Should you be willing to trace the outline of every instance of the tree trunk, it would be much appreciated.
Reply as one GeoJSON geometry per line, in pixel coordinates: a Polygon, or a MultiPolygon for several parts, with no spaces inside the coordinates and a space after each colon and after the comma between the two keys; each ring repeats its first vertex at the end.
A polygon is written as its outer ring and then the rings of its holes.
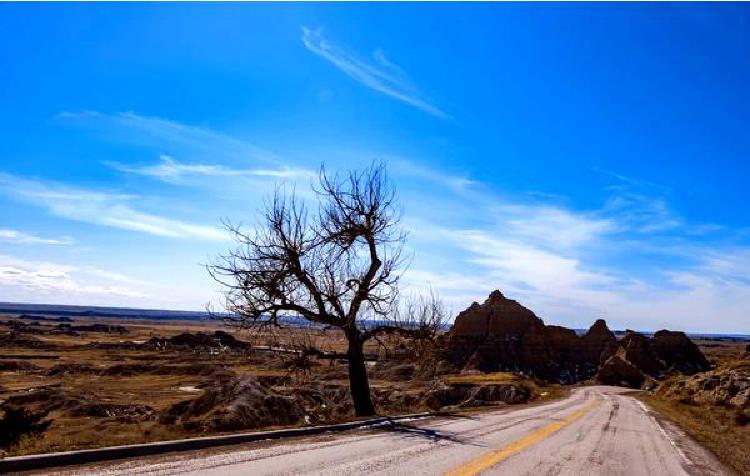
{"type": "Polygon", "coordinates": [[[363,349],[363,344],[358,332],[347,332],[348,346],[348,353],[347,351],[350,389],[356,416],[370,416],[375,414],[374,406],[372,402],[363,349]]]}

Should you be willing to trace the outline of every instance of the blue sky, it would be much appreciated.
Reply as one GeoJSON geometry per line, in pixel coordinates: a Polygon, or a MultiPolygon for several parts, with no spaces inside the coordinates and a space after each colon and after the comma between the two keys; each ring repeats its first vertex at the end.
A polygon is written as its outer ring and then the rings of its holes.
{"type": "Polygon", "coordinates": [[[403,285],[419,290],[431,284],[456,312],[496,288],[532,308],[548,322],[583,328],[601,316],[617,328],[656,329],[666,327],[695,331],[750,332],[746,312],[750,307],[750,230],[747,217],[750,138],[750,10],[744,5],[714,4],[92,4],[0,5],[0,300],[196,309],[218,297],[201,264],[231,246],[219,227],[221,217],[252,224],[264,198],[280,183],[304,191],[321,162],[334,171],[364,166],[374,160],[386,162],[402,199],[413,259],[403,285]]]}

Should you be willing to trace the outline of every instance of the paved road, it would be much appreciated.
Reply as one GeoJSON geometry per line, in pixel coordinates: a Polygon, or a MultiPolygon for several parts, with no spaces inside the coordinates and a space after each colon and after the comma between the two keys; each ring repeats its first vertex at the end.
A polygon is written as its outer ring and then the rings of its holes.
{"type": "Polygon", "coordinates": [[[530,475],[712,475],[727,474],[713,457],[676,429],[656,419],[642,404],[619,388],[597,386],[576,388],[569,397],[549,404],[500,410],[471,417],[445,418],[408,422],[387,430],[363,430],[319,437],[244,446],[232,451],[200,455],[174,455],[148,461],[131,461],[95,468],[98,474],[119,475],[151,474],[238,475],[416,475],[420,474],[462,476],[479,474],[530,475]]]}

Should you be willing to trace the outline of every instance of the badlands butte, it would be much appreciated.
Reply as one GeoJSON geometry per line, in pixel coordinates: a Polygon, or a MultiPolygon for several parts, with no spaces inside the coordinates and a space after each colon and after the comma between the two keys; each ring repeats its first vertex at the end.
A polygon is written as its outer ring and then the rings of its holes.
{"type": "Polygon", "coordinates": [[[600,383],[636,387],[653,386],[654,381],[673,373],[693,374],[711,369],[710,364],[698,347],[682,332],[660,330],[650,338],[629,329],[619,342],[604,320],[597,320],[582,337],[572,330],[561,326],[547,325],[530,310],[496,290],[492,292],[483,304],[474,303],[458,315],[447,339],[445,358],[462,371],[475,370],[484,372],[507,371],[519,372],[550,381],[568,384],[594,379],[600,383]]]}

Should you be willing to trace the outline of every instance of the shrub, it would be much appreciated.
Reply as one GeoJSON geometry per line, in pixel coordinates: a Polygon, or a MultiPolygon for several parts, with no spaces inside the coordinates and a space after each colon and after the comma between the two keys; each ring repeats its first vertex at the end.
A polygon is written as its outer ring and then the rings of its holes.
{"type": "Polygon", "coordinates": [[[750,409],[744,409],[746,410],[739,409],[735,415],[735,423],[739,426],[744,426],[750,423],[750,409]]]}
{"type": "Polygon", "coordinates": [[[0,421],[0,448],[7,450],[19,443],[23,437],[38,437],[48,428],[53,420],[44,420],[48,413],[47,411],[34,412],[22,407],[7,406],[3,408],[4,414],[0,421]]]}

